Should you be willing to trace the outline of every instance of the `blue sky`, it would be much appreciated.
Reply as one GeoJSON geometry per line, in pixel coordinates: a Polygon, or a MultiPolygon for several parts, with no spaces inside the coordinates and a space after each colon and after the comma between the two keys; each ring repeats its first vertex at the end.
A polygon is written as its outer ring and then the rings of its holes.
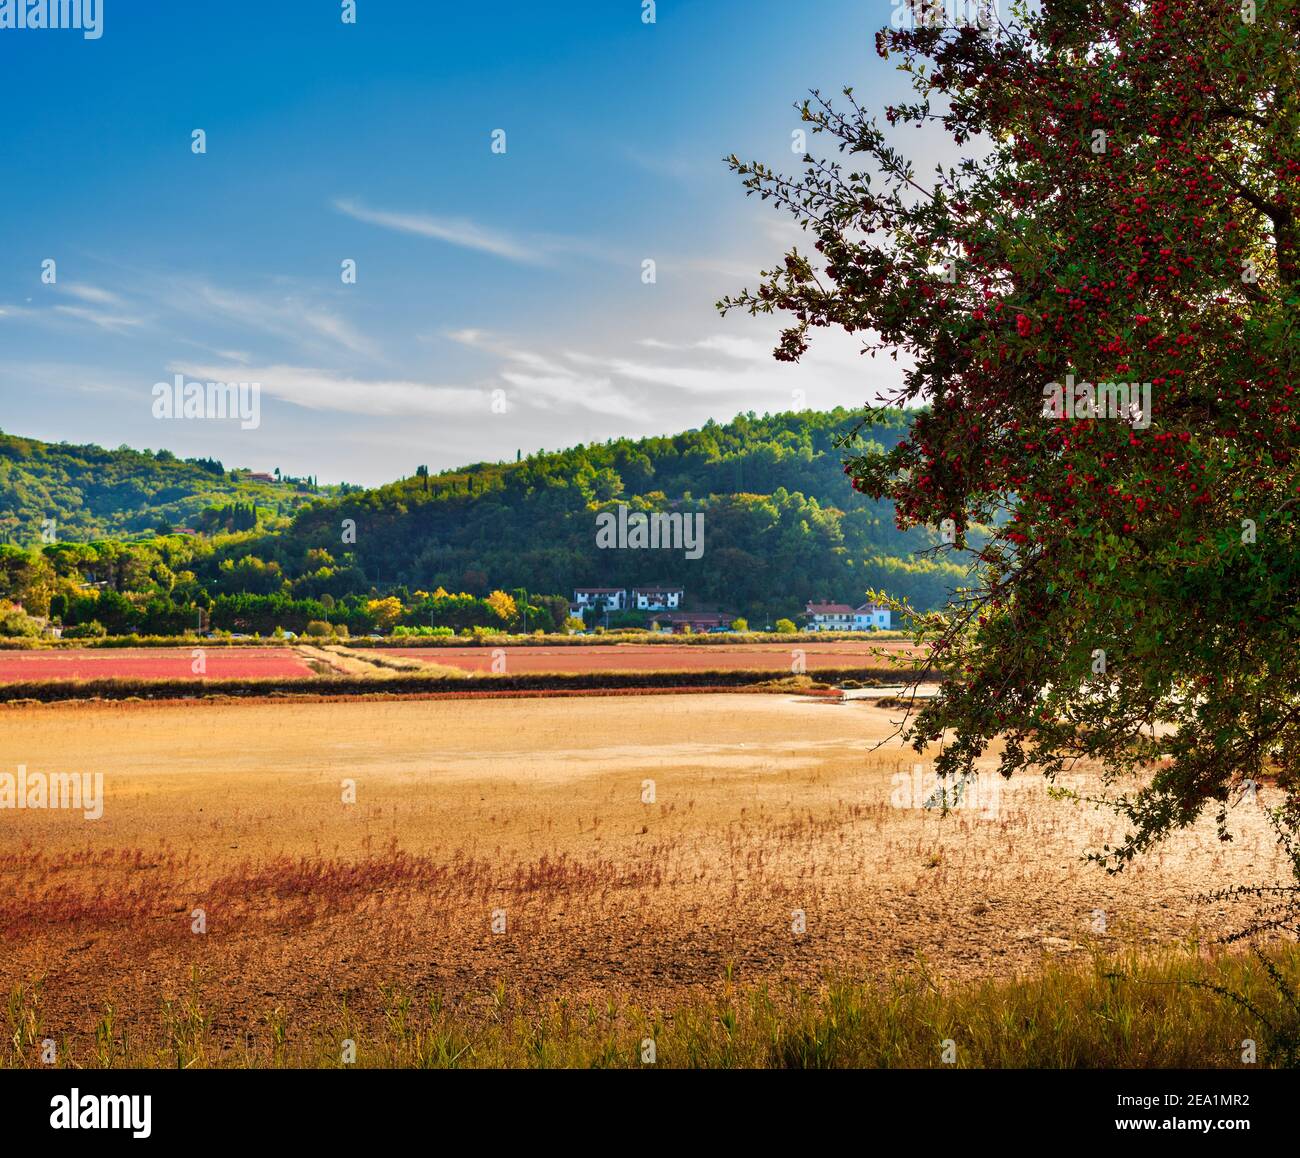
{"type": "Polygon", "coordinates": [[[794,102],[814,85],[833,92],[850,82],[870,105],[898,99],[901,78],[873,53],[874,30],[890,21],[889,1],[660,0],[653,26],[642,23],[640,0],[470,3],[358,0],[356,25],[343,24],[338,0],[199,2],[104,0],[101,39],[66,30],[0,30],[0,427],[43,439],[169,449],[245,466],[372,484],[413,472],[614,436],[669,433],[742,412],[860,404],[897,373],[895,363],[858,357],[852,340],[830,335],[799,368],[771,361],[774,326],[712,309],[717,297],[749,284],[799,236],[773,208],[747,198],[720,158],[733,151],[793,171],[794,102]],[[174,376],[261,383],[261,424],[154,418],[152,386],[174,376]],[[355,286],[339,277],[344,259],[358,263],[355,286]],[[207,154],[191,152],[193,130],[207,132],[207,154]],[[41,283],[44,260],[57,261],[57,283],[41,283]],[[656,262],[656,284],[641,283],[644,260],[656,262]],[[505,153],[491,151],[495,129],[505,130],[505,153]]]}

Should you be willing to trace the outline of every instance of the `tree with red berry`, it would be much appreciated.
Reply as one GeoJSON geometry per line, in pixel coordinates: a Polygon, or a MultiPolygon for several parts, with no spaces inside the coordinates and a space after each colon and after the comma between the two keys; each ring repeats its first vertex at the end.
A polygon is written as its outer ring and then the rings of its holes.
{"type": "Polygon", "coordinates": [[[1293,828],[1300,813],[1300,426],[1300,96],[1300,7],[1271,0],[1046,1],[985,23],[924,19],[879,33],[875,47],[910,77],[916,98],[873,117],[850,88],[834,101],[815,93],[799,108],[825,156],[808,155],[797,178],[731,157],[748,191],[792,211],[813,243],[718,307],[786,318],[776,358],[797,361],[821,327],[839,327],[862,338],[864,353],[902,356],[898,389],[885,403],[918,407],[909,437],[892,450],[856,455],[846,465],[857,489],[893,502],[900,527],[937,527],[936,550],[970,550],[972,578],[943,614],[915,619],[945,677],[942,692],[909,722],[916,747],[942,741],[937,772],[964,776],[991,753],[1005,776],[1032,766],[1054,777],[1083,761],[1099,762],[1110,786],[1103,795],[1131,821],[1127,839],[1096,854],[1112,870],[1211,807],[1227,840],[1232,806],[1267,774],[1277,775],[1285,800],[1275,819],[1293,828]],[[954,160],[922,180],[895,141],[919,126],[940,126],[952,140],[954,160]]]}

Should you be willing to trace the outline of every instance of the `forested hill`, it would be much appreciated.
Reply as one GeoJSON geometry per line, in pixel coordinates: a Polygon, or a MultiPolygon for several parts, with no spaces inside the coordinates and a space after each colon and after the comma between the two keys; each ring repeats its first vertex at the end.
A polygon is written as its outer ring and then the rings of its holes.
{"type": "MultiPolygon", "coordinates": [[[[150,595],[181,602],[221,595],[333,600],[397,594],[404,604],[438,588],[483,597],[495,590],[570,597],[579,586],[627,587],[669,584],[686,588],[688,609],[726,610],[761,623],[799,614],[810,599],[859,604],[866,589],[886,590],[925,608],[939,606],[964,574],[954,565],[915,555],[934,541],[927,531],[898,532],[889,504],[878,504],[854,491],[843,473],[839,438],[854,429],[858,415],[840,410],[741,417],[669,437],[616,440],[521,458],[503,446],[503,460],[435,474],[413,462],[410,477],[372,490],[334,486],[327,495],[310,480],[259,481],[210,461],[181,461],[165,452],[112,451],[0,436],[0,540],[38,548],[43,519],[57,520],[57,543],[70,546],[96,539],[136,537],[144,560],[136,570],[162,575],[146,585],[150,595]],[[597,517],[619,508],[703,517],[702,549],[603,549],[597,545],[597,517]],[[179,523],[204,532],[187,538],[154,539],[179,523]]],[[[889,412],[863,436],[886,446],[894,445],[908,427],[905,414],[889,412]]]]}
{"type": "MultiPolygon", "coordinates": [[[[571,594],[576,585],[627,587],[663,583],[685,586],[689,606],[726,609],[765,619],[800,611],[809,598],[860,603],[863,590],[882,587],[927,607],[939,605],[963,573],[956,567],[913,556],[933,541],[924,531],[898,532],[889,504],[878,504],[854,491],[843,473],[838,437],[854,429],[858,415],[843,410],[747,416],[669,437],[624,439],[429,475],[421,468],[403,481],[306,507],[295,516],[290,528],[253,546],[266,559],[303,578],[309,551],[327,550],[338,565],[348,561],[376,586],[477,591],[499,588],[571,594]],[[682,550],[598,548],[595,517],[622,504],[637,510],[704,514],[703,552],[695,560],[682,550]],[[355,543],[344,542],[348,519],[355,523],[355,543]]],[[[863,436],[888,447],[906,431],[907,416],[893,411],[863,436]]]]}
{"type": "MultiPolygon", "coordinates": [[[[27,545],[40,541],[48,520],[53,520],[53,532],[60,540],[75,541],[128,536],[179,525],[199,526],[202,511],[256,505],[264,518],[286,515],[323,492],[311,480],[257,481],[248,470],[230,471],[214,459],[180,459],[168,451],[107,450],[98,446],[45,443],[0,432],[0,542],[27,545]]],[[[221,521],[209,514],[205,530],[231,529],[229,515],[221,521]]]]}

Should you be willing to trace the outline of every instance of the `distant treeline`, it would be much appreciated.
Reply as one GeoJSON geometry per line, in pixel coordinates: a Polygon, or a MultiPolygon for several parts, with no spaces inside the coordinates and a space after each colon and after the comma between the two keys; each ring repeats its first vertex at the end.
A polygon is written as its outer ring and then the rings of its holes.
{"type": "MultiPolygon", "coordinates": [[[[31,546],[55,536],[62,540],[78,541],[140,534],[181,525],[196,526],[206,510],[237,504],[256,508],[265,521],[285,516],[322,493],[339,493],[341,487],[319,488],[312,479],[253,480],[247,470],[227,470],[219,460],[210,458],[180,459],[168,451],[139,451],[124,447],[112,450],[92,445],[52,444],[0,433],[0,542],[31,546]]],[[[209,517],[207,529],[216,529],[216,523],[209,517]]]]}
{"type": "MultiPolygon", "coordinates": [[[[617,440],[436,474],[418,468],[411,477],[376,489],[310,497],[290,516],[269,527],[258,499],[235,494],[207,504],[191,522],[211,535],[158,535],[137,541],[72,542],[66,523],[53,543],[0,548],[0,599],[20,604],[27,614],[91,632],[162,634],[205,626],[246,632],[300,631],[315,620],[345,626],[353,633],[402,627],[562,630],[573,588],[671,585],[685,588],[688,608],[728,610],[760,629],[782,618],[797,619],[807,601],[824,599],[857,604],[867,589],[885,590],[925,609],[941,606],[965,573],[957,565],[917,555],[936,541],[926,530],[898,531],[890,508],[853,491],[843,475],[840,441],[855,428],[854,413],[840,410],[757,417],[751,414],[670,437],[617,440]],[[703,514],[703,551],[693,560],[681,549],[600,549],[595,539],[596,516],[624,504],[632,511],[703,514]]],[[[183,464],[134,451],[99,452],[120,486],[137,465],[146,484],[177,470],[216,482],[220,463],[183,464]]],[[[5,437],[0,446],[20,458],[24,475],[39,476],[45,458],[67,465],[76,450],[88,471],[98,462],[92,448],[55,447],[5,437]]],[[[890,447],[906,432],[907,415],[889,411],[860,436],[890,447]]],[[[12,498],[13,459],[0,479],[0,502],[38,511],[37,497],[12,498]]]]}

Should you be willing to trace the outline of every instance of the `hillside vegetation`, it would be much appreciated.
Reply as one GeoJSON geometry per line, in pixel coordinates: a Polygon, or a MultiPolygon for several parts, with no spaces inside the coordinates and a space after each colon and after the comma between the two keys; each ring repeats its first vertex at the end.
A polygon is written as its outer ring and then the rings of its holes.
{"type": "MultiPolygon", "coordinates": [[[[110,450],[93,445],[52,444],[0,432],[0,542],[29,545],[39,542],[51,519],[54,533],[60,539],[76,541],[126,536],[182,525],[198,526],[205,509],[254,504],[267,517],[286,515],[323,492],[310,479],[268,483],[251,479],[248,471],[228,471],[215,459],[180,459],[168,451],[138,451],[126,447],[110,450]]],[[[216,530],[223,524],[209,515],[207,529],[216,530]]]]}
{"type": "MultiPolygon", "coordinates": [[[[420,475],[303,509],[284,533],[259,548],[293,570],[313,547],[337,551],[345,520],[355,522],[356,541],[345,554],[374,583],[482,591],[492,587],[568,593],[577,585],[628,587],[661,583],[681,585],[696,606],[720,607],[768,620],[800,610],[808,600],[826,598],[857,603],[868,588],[885,588],[927,607],[940,605],[965,572],[915,555],[935,542],[926,530],[898,531],[890,505],[854,492],[844,474],[838,438],[854,430],[856,415],[842,410],[757,417],[751,414],[670,437],[620,440],[531,456],[517,463],[479,465],[431,476],[420,475]],[[596,545],[595,517],[624,503],[633,511],[703,514],[703,552],[693,560],[682,550],[603,550],[596,545]]],[[[885,447],[898,443],[908,419],[898,411],[883,415],[868,436],[885,447]]]]}
{"type": "MultiPolygon", "coordinates": [[[[5,435],[0,442],[0,532],[16,545],[0,549],[0,597],[73,627],[99,622],[110,632],[168,632],[197,624],[202,610],[211,626],[248,631],[299,630],[316,619],[352,629],[514,627],[527,600],[529,628],[562,629],[574,587],[670,584],[686,588],[688,607],[728,610],[759,625],[798,615],[810,599],[859,603],[868,589],[884,590],[924,608],[938,607],[965,576],[961,567],[918,554],[934,544],[927,529],[897,530],[891,506],[855,492],[843,473],[844,437],[853,435],[857,416],[838,410],[739,418],[670,437],[623,439],[432,474],[420,465],[406,478],[368,491],[344,486],[323,494],[312,484],[252,482],[215,464],[152,453],[45,444],[5,435]],[[619,508],[702,519],[702,548],[603,549],[596,544],[596,519],[619,508]],[[57,543],[41,544],[38,531],[47,517],[57,520],[57,543]],[[168,535],[168,524],[183,517],[204,535],[168,535]]],[[[907,429],[908,416],[898,410],[880,415],[868,438],[885,448],[895,445],[907,429]]]]}

